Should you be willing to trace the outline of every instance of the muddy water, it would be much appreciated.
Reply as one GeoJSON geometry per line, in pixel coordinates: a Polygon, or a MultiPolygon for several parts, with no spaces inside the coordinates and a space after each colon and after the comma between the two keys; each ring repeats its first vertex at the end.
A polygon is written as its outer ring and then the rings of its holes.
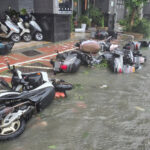
{"type": "Polygon", "coordinates": [[[58,78],[64,79],[75,84],[75,89],[67,93],[69,98],[61,100],[56,100],[42,112],[31,119],[28,123],[24,134],[15,140],[7,142],[0,143],[0,150],[48,150],[52,149],[61,150],[150,150],[150,56],[150,50],[144,50],[141,52],[148,56],[148,62],[141,71],[133,74],[123,74],[119,75],[111,73],[106,69],[101,69],[97,67],[92,69],[81,67],[78,73],[71,75],[65,74],[67,75],[61,74],[57,75],[58,78]]]}

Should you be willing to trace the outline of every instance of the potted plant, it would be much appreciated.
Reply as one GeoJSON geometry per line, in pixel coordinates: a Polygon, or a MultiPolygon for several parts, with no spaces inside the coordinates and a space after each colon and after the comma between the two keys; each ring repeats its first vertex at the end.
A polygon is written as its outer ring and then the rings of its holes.
{"type": "Polygon", "coordinates": [[[85,29],[90,26],[90,19],[87,17],[89,16],[83,15],[81,17],[80,15],[79,22],[80,26],[81,24],[81,28],[85,28],[85,29]]]}

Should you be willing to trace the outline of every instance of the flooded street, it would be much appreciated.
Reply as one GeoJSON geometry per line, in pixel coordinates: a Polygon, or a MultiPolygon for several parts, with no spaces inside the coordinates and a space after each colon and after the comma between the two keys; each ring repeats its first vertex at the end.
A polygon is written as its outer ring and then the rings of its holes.
{"type": "Polygon", "coordinates": [[[58,74],[57,77],[65,80],[74,84],[75,88],[71,91],[68,92],[68,97],[65,99],[54,100],[52,104],[43,111],[32,118],[27,124],[24,134],[12,141],[4,142],[0,143],[0,150],[48,150],[52,149],[61,150],[150,150],[150,50],[145,49],[140,52],[147,57],[147,63],[143,68],[136,73],[130,74],[114,74],[107,69],[98,67],[92,68],[81,67],[78,73],[74,74],[58,74]]]}

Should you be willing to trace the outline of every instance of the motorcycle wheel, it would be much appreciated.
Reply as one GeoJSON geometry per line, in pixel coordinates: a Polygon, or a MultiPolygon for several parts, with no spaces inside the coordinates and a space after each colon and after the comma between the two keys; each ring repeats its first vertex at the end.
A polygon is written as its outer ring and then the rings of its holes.
{"type": "Polygon", "coordinates": [[[31,34],[27,33],[25,33],[22,37],[25,42],[29,42],[33,39],[32,38],[31,34]]]}
{"type": "Polygon", "coordinates": [[[18,42],[22,39],[21,38],[19,34],[15,33],[13,34],[12,34],[10,38],[11,38],[12,41],[17,43],[18,42]]]}
{"type": "Polygon", "coordinates": [[[2,141],[11,140],[17,137],[23,133],[24,132],[26,123],[24,119],[21,119],[17,120],[11,123],[8,127],[2,128],[0,128],[0,141],[2,141]]]}
{"type": "Polygon", "coordinates": [[[61,91],[72,90],[73,87],[72,84],[68,83],[64,81],[60,81],[58,82],[54,85],[56,90],[57,91],[61,91]]]}
{"type": "Polygon", "coordinates": [[[35,40],[40,41],[44,40],[42,39],[44,38],[42,33],[40,32],[36,32],[35,35],[35,40]]]}

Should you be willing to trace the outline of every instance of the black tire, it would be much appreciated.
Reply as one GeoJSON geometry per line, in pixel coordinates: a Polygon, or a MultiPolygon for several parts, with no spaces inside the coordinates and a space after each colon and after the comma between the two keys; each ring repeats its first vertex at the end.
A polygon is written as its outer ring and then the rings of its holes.
{"type": "Polygon", "coordinates": [[[16,120],[20,122],[20,126],[19,127],[16,131],[11,134],[11,133],[7,135],[1,135],[1,132],[0,135],[0,141],[12,140],[13,139],[19,136],[23,133],[25,129],[26,123],[24,119],[19,119],[21,120],[16,120]]]}
{"type": "Polygon", "coordinates": [[[25,33],[22,37],[25,42],[30,42],[32,39],[32,37],[30,33],[25,33]]]}
{"type": "Polygon", "coordinates": [[[16,43],[20,41],[21,39],[20,35],[16,33],[15,33],[11,35],[10,39],[14,42],[16,42],[16,43]]]}
{"type": "Polygon", "coordinates": [[[54,85],[56,90],[57,91],[61,91],[72,90],[73,87],[72,84],[62,81],[59,82],[54,85]]]}
{"type": "Polygon", "coordinates": [[[34,38],[35,36],[35,40],[38,41],[42,41],[44,37],[42,33],[40,32],[36,32],[34,38]]]}

